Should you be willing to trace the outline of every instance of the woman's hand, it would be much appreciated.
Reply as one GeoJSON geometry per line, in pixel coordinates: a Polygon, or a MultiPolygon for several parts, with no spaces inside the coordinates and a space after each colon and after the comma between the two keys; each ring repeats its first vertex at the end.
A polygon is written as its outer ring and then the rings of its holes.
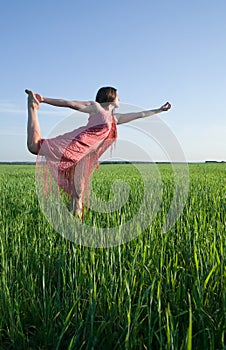
{"type": "Polygon", "coordinates": [[[44,101],[44,97],[41,95],[37,93],[34,93],[34,95],[39,102],[40,103],[44,101]]]}
{"type": "Polygon", "coordinates": [[[162,107],[161,105],[160,110],[163,111],[167,111],[171,108],[171,104],[168,102],[166,102],[162,107]]]}
{"type": "Polygon", "coordinates": [[[26,89],[25,91],[28,95],[33,96],[34,101],[36,99],[37,101],[35,102],[40,103],[44,101],[44,97],[37,93],[34,93],[33,91],[26,89]]]}

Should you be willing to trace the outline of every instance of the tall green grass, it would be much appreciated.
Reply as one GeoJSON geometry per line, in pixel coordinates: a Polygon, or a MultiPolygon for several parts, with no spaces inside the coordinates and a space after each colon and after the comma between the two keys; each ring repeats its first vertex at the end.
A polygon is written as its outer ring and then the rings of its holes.
{"type": "MultiPolygon", "coordinates": [[[[128,243],[116,247],[95,249],[77,245],[63,238],[59,233],[55,232],[40,210],[35,189],[35,170],[33,166],[0,166],[0,173],[0,315],[0,349],[138,349],[225,349],[226,339],[226,164],[193,164],[189,166],[190,172],[190,187],[188,197],[182,215],[167,233],[162,232],[161,227],[172,197],[173,185],[172,173],[170,165],[158,165],[164,183],[162,208],[151,225],[137,237],[128,243]]],[[[117,173],[131,175],[131,168],[127,165],[103,165],[100,171],[95,174],[94,190],[105,196],[109,190],[107,184],[117,173]]],[[[94,213],[86,213],[86,220],[101,225],[102,216],[94,213]]],[[[133,174],[134,188],[133,195],[137,197],[142,189],[138,176],[133,174]]]]}

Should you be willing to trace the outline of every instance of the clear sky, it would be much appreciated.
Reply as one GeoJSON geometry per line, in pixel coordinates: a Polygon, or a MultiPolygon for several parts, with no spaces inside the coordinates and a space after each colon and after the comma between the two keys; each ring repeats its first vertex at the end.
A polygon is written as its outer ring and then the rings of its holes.
{"type": "MultiPolygon", "coordinates": [[[[35,157],[26,151],[26,99],[24,88],[32,89],[46,96],[82,100],[94,99],[97,89],[102,86],[109,85],[115,86],[118,90],[122,103],[149,109],[158,107],[167,101],[172,102],[172,109],[160,117],[173,132],[181,146],[186,157],[187,161],[226,160],[226,112],[225,108],[226,88],[226,0],[155,1],[147,0],[125,0],[105,1],[67,0],[63,1],[41,0],[36,2],[9,0],[0,3],[0,41],[1,45],[0,88],[0,161],[35,161],[35,157]]],[[[40,112],[40,121],[43,132],[43,137],[47,137],[51,129],[72,111],[42,105],[40,112]]],[[[151,118],[147,122],[151,128],[151,118]]]]}

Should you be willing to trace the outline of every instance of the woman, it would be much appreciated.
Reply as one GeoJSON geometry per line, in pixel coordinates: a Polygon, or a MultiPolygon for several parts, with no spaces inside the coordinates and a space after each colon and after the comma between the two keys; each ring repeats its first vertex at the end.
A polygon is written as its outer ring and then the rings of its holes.
{"type": "Polygon", "coordinates": [[[56,99],[44,97],[29,90],[24,90],[28,95],[28,113],[27,136],[27,146],[29,151],[33,154],[45,157],[48,168],[60,187],[71,196],[72,210],[81,217],[83,216],[83,205],[84,193],[87,188],[89,177],[95,166],[97,166],[99,157],[113,144],[117,137],[117,129],[116,125],[151,116],[170,109],[171,106],[169,102],[157,109],[149,110],[133,113],[114,113],[114,110],[120,106],[120,99],[116,89],[112,87],[101,87],[97,93],[95,101],[70,101],[62,99],[56,99]],[[40,103],[44,103],[59,107],[66,107],[89,114],[89,119],[87,125],[60,136],[49,139],[42,139],[38,118],[37,111],[40,107],[40,103]]]}

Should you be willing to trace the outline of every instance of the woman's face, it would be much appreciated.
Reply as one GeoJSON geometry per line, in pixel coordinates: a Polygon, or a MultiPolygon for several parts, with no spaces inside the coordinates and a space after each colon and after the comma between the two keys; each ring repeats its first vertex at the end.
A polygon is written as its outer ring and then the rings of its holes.
{"type": "Polygon", "coordinates": [[[115,108],[119,108],[120,104],[120,99],[118,94],[116,91],[116,97],[114,101],[115,108]]]}

